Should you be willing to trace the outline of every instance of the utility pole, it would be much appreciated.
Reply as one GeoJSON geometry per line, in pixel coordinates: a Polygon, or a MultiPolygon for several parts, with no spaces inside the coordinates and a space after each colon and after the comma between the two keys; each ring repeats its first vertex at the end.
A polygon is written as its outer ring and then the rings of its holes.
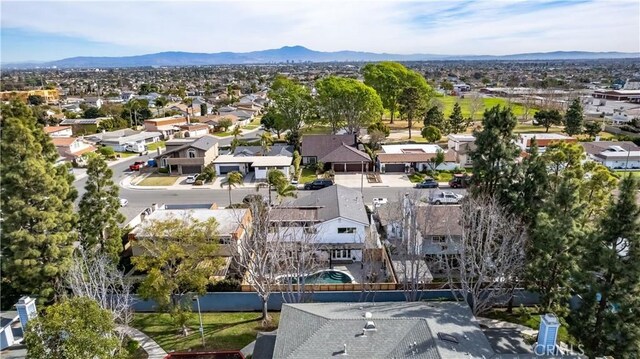
{"type": "Polygon", "coordinates": [[[202,343],[203,349],[205,346],[205,340],[201,312],[200,307],[199,298],[196,294],[195,299],[196,303],[197,301],[197,305],[199,317],[199,324],[200,322],[199,330],[201,334],[202,343]]]}

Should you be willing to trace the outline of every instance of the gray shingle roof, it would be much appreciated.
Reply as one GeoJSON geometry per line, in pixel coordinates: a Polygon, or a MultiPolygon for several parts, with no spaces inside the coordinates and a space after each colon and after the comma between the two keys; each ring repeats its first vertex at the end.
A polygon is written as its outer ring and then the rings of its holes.
{"type": "Polygon", "coordinates": [[[308,157],[310,156],[314,156],[320,159],[333,151],[344,143],[349,146],[351,145],[355,145],[355,135],[344,134],[342,135],[304,135],[302,139],[302,156],[308,157]]]}
{"type": "Polygon", "coordinates": [[[346,343],[348,358],[403,358],[410,357],[431,359],[444,358],[484,357],[488,358],[495,355],[488,341],[477,324],[467,304],[456,302],[438,302],[434,303],[414,302],[384,302],[380,303],[335,303],[283,304],[273,358],[329,358],[342,355],[346,343]],[[445,342],[438,338],[437,332],[443,332],[458,338],[458,344],[445,342]],[[366,336],[362,335],[366,321],[373,321],[376,331],[366,331],[366,336]],[[373,316],[369,319],[364,319],[365,312],[370,312],[373,316]]]}
{"type": "Polygon", "coordinates": [[[371,162],[370,156],[366,153],[350,146],[344,143],[341,144],[341,145],[329,153],[322,157],[318,159],[319,162],[328,163],[359,163],[363,161],[366,163],[371,162]]]}
{"type": "Polygon", "coordinates": [[[338,185],[334,185],[316,191],[306,196],[298,198],[293,202],[293,206],[320,207],[318,210],[318,218],[322,221],[328,221],[340,217],[352,220],[367,225],[369,222],[361,192],[353,189],[338,185]]]}

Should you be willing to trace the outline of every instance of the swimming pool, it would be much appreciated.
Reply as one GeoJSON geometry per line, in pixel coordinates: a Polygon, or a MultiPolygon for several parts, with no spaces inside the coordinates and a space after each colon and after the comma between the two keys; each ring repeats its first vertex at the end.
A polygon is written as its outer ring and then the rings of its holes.
{"type": "MultiPolygon", "coordinates": [[[[305,277],[305,284],[348,284],[354,282],[354,278],[347,273],[337,270],[322,270],[313,273],[305,277]]],[[[278,279],[285,283],[287,276],[283,276],[278,279]]],[[[292,283],[298,283],[298,278],[293,278],[292,283]]]]}

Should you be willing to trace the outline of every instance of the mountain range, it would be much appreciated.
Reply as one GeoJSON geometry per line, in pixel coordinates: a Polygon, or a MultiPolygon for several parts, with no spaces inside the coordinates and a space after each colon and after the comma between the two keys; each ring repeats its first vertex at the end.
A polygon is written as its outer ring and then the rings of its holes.
{"type": "Polygon", "coordinates": [[[398,61],[428,61],[461,60],[469,61],[508,60],[570,60],[640,58],[640,53],[604,52],[560,51],[541,53],[527,53],[497,56],[489,55],[446,55],[424,54],[397,54],[348,51],[326,52],[311,50],[302,46],[287,46],[277,49],[239,53],[231,52],[207,53],[175,52],[164,52],[142,55],[118,57],[74,57],[53,61],[37,63],[22,63],[2,64],[3,68],[30,68],[41,67],[77,68],[132,67],[155,66],[186,66],[209,65],[238,64],[260,64],[294,62],[363,62],[393,60],[398,61]]]}

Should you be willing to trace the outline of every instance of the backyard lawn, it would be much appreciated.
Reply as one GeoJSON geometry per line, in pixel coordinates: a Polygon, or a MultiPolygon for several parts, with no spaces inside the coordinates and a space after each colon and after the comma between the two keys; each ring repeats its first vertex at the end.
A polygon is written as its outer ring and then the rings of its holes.
{"type": "Polygon", "coordinates": [[[628,176],[628,174],[630,174],[634,177],[640,179],[640,171],[636,170],[634,171],[614,171],[614,173],[617,177],[622,178],[628,176]]]}
{"type": "Polygon", "coordinates": [[[261,313],[253,312],[236,312],[232,313],[203,313],[202,316],[206,346],[202,347],[201,336],[199,332],[199,320],[196,312],[191,316],[187,325],[190,329],[188,337],[183,337],[181,331],[174,323],[170,315],[164,313],[136,314],[131,325],[147,334],[159,344],[165,351],[194,349],[219,350],[239,350],[254,340],[258,331],[273,331],[277,325],[279,318],[279,313],[271,313],[274,324],[274,328],[262,328],[260,319],[261,313]]]}
{"type": "Polygon", "coordinates": [[[154,151],[158,148],[164,148],[165,146],[165,141],[159,141],[157,142],[146,145],[149,151],[154,151]]]}
{"type": "MultiPolygon", "coordinates": [[[[484,317],[519,324],[534,329],[539,329],[540,319],[540,315],[544,313],[537,313],[535,308],[530,308],[520,307],[518,308],[514,308],[512,314],[507,313],[504,309],[495,309],[484,315],[484,317]]],[[[558,336],[559,341],[569,344],[578,344],[576,339],[571,336],[568,332],[568,327],[566,322],[564,319],[560,318],[561,325],[559,329],[558,336]]]]}
{"type": "Polygon", "coordinates": [[[141,186],[170,186],[174,184],[177,180],[179,176],[173,176],[158,174],[152,174],[144,179],[136,185],[141,186]]]}
{"type": "Polygon", "coordinates": [[[300,177],[298,181],[298,183],[306,183],[311,182],[317,178],[317,176],[315,170],[308,169],[306,168],[302,168],[300,177]]]}
{"type": "Polygon", "coordinates": [[[302,129],[302,133],[305,134],[330,134],[331,132],[331,128],[327,126],[313,125],[312,126],[308,126],[302,129]]]}

